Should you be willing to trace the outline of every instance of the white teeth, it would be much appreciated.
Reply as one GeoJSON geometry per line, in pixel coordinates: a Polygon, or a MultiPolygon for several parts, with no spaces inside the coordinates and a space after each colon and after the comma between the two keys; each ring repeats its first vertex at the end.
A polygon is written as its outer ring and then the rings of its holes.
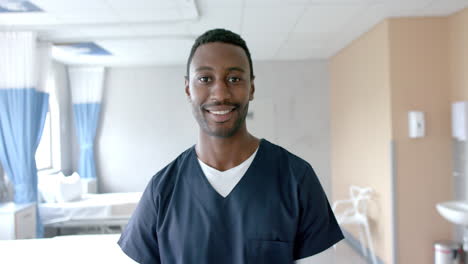
{"type": "Polygon", "coordinates": [[[224,111],[211,111],[209,112],[217,115],[223,115],[228,113],[232,111],[233,110],[226,110],[224,111]]]}

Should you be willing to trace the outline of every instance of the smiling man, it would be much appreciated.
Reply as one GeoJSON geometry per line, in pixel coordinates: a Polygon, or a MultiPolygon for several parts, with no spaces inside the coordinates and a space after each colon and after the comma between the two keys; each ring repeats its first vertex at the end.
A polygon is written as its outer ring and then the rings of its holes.
{"type": "Polygon", "coordinates": [[[192,108],[193,114],[199,125],[199,136],[197,144],[185,151],[153,177],[147,187],[137,208],[119,240],[119,245],[128,256],[140,263],[197,264],[234,264],[251,263],[286,264],[320,253],[341,240],[343,236],[332,212],[324,192],[311,166],[307,162],[265,139],[259,139],[249,133],[246,124],[249,102],[253,100],[255,90],[253,69],[250,53],[244,40],[233,32],[215,28],[198,37],[193,46],[188,61],[185,82],[185,91],[192,108]]]}

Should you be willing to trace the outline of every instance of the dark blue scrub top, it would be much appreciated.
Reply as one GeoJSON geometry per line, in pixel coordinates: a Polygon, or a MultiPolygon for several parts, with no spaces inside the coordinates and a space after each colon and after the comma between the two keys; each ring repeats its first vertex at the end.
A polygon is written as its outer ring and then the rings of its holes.
{"type": "Polygon", "coordinates": [[[244,176],[227,197],[223,198],[210,184],[204,175],[199,165],[194,146],[187,150],[153,177],[147,187],[133,215],[118,242],[123,251],[130,257],[140,263],[187,264],[239,264],[243,263],[256,264],[284,264],[319,253],[341,240],[343,236],[329,205],[327,198],[312,167],[305,161],[280,147],[262,139],[257,153],[251,165],[244,176]]]}

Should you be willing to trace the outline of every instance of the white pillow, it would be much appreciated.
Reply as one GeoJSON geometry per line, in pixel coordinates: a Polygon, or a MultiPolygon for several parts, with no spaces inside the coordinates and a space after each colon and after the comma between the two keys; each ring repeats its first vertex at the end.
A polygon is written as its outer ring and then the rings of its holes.
{"type": "Polygon", "coordinates": [[[62,173],[57,173],[59,174],[38,174],[38,189],[45,203],[55,203],[56,201],[56,195],[60,181],[61,178],[64,177],[62,173]]]}
{"type": "Polygon", "coordinates": [[[82,190],[82,184],[79,176],[76,172],[69,176],[65,176],[61,177],[57,192],[55,197],[57,202],[68,202],[78,200],[81,198],[82,190]]]}
{"type": "Polygon", "coordinates": [[[79,176],[76,172],[69,176],[65,176],[62,172],[58,172],[60,173],[48,175],[38,175],[38,188],[40,193],[42,197],[46,203],[67,202],[77,200],[81,198],[82,191],[81,180],[79,176]]]}

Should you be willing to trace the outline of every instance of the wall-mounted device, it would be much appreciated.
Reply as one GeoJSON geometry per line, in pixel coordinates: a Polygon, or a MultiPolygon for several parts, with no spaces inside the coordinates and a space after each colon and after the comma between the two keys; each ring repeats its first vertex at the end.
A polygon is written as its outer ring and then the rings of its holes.
{"type": "Polygon", "coordinates": [[[425,117],[424,112],[418,111],[409,111],[408,113],[408,117],[409,137],[412,138],[421,138],[425,136],[425,117]]]}
{"type": "Polygon", "coordinates": [[[464,101],[460,101],[462,102],[456,102],[452,104],[452,136],[456,139],[462,141],[466,141],[467,139],[468,123],[467,125],[468,106],[468,102],[464,101]]]}

